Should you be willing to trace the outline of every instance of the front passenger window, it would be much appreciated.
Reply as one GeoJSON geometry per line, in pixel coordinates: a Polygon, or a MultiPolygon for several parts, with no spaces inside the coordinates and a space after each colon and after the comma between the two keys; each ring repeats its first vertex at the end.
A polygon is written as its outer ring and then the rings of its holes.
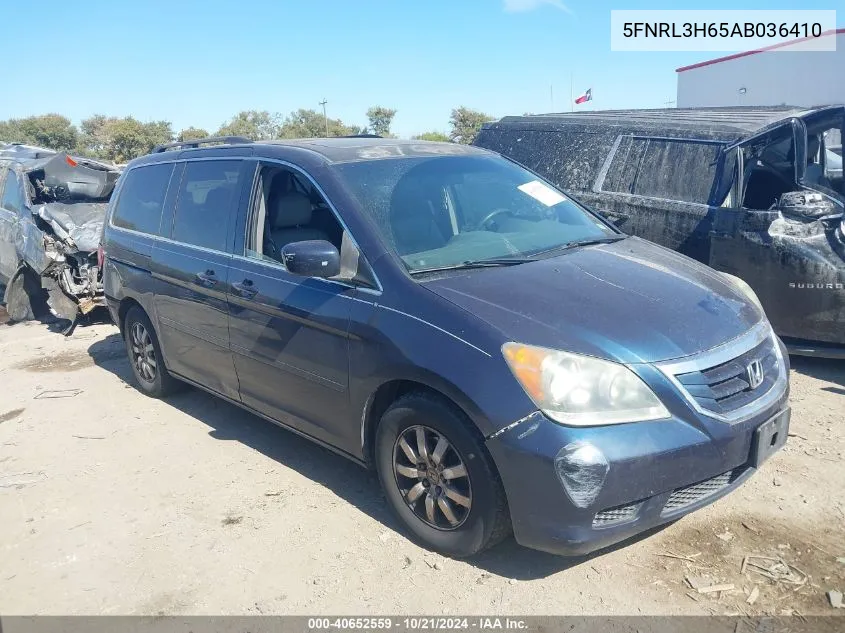
{"type": "Polygon", "coordinates": [[[354,241],[342,225],[327,201],[306,176],[296,170],[276,165],[261,165],[256,192],[247,228],[245,255],[250,258],[277,263],[284,266],[282,252],[286,245],[296,242],[311,240],[322,240],[330,242],[338,249],[340,256],[340,274],[333,279],[351,282],[363,286],[376,287],[377,283],[369,266],[361,255],[354,241]]]}
{"type": "Polygon", "coordinates": [[[178,195],[173,226],[172,239],[184,243],[223,252],[227,251],[227,231],[232,216],[236,212],[242,183],[242,161],[220,160],[222,161],[199,161],[187,163],[178,195]]]}
{"type": "Polygon", "coordinates": [[[282,262],[281,250],[289,243],[310,240],[329,240],[340,252],[343,245],[343,230],[325,199],[301,174],[283,167],[265,166],[261,170],[258,183],[259,190],[256,196],[246,254],[251,257],[282,262]]]}

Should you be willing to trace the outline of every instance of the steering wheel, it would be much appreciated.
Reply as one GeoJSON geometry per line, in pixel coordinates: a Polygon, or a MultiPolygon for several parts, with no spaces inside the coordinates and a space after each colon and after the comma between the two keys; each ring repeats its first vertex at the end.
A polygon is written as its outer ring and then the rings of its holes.
{"type": "Polygon", "coordinates": [[[492,220],[499,215],[506,214],[513,217],[513,213],[509,210],[504,208],[500,208],[494,210],[485,216],[478,224],[478,229],[485,229],[487,224],[492,220]]]}

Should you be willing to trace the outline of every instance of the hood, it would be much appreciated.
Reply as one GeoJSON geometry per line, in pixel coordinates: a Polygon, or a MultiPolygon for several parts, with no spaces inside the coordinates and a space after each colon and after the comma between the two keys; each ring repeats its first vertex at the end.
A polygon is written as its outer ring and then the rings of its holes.
{"type": "Polygon", "coordinates": [[[33,209],[33,213],[49,224],[58,237],[80,252],[89,253],[97,250],[107,208],[107,203],[79,203],[73,204],[55,203],[39,204],[33,209]]]}
{"type": "Polygon", "coordinates": [[[744,333],[763,318],[763,314],[719,273],[691,259],[634,237],[614,243],[576,248],[549,259],[508,267],[471,270],[427,282],[427,288],[499,329],[509,340],[590,355],[626,363],[652,362],[685,356],[717,346],[744,333]]]}

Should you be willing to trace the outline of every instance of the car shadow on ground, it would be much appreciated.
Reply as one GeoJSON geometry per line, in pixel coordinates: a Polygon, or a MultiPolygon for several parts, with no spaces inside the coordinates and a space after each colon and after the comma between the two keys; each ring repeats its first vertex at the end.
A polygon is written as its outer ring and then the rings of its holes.
{"type": "Polygon", "coordinates": [[[791,356],[790,359],[792,369],[797,372],[811,377],[831,383],[835,383],[835,385],[822,387],[822,391],[845,395],[845,359],[829,359],[799,356],[791,356]]]}
{"type": "MultiPolygon", "coordinates": [[[[240,442],[327,488],[404,539],[408,537],[387,506],[375,473],[296,434],[274,425],[238,407],[195,388],[188,387],[185,391],[169,397],[167,403],[208,426],[210,436],[219,440],[240,442]]],[[[494,548],[465,562],[488,573],[518,580],[528,580],[542,578],[585,563],[598,556],[653,534],[657,528],[617,546],[586,556],[568,558],[531,550],[518,545],[512,537],[494,548]]],[[[124,352],[124,343],[119,334],[115,333],[92,344],[87,350],[95,364],[112,373],[134,387],[132,371],[124,352]]]]}
{"type": "MultiPolygon", "coordinates": [[[[111,321],[108,311],[104,308],[100,307],[85,315],[81,315],[76,324],[70,320],[54,316],[48,312],[40,314],[33,320],[46,326],[49,332],[64,334],[72,336],[74,332],[92,325],[107,323],[111,321]]],[[[0,303],[0,325],[13,326],[18,325],[19,322],[11,320],[6,309],[4,304],[0,303]]],[[[4,287],[0,284],[0,299],[3,295],[4,287]]]]}

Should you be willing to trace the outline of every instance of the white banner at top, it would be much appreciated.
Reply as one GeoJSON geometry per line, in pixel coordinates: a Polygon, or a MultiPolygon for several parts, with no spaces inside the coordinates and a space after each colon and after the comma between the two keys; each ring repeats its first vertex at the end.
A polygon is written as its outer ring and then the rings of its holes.
{"type": "Polygon", "coordinates": [[[765,49],[776,51],[836,51],[836,10],[612,10],[611,15],[611,51],[694,51],[728,52],[765,49]]]}

